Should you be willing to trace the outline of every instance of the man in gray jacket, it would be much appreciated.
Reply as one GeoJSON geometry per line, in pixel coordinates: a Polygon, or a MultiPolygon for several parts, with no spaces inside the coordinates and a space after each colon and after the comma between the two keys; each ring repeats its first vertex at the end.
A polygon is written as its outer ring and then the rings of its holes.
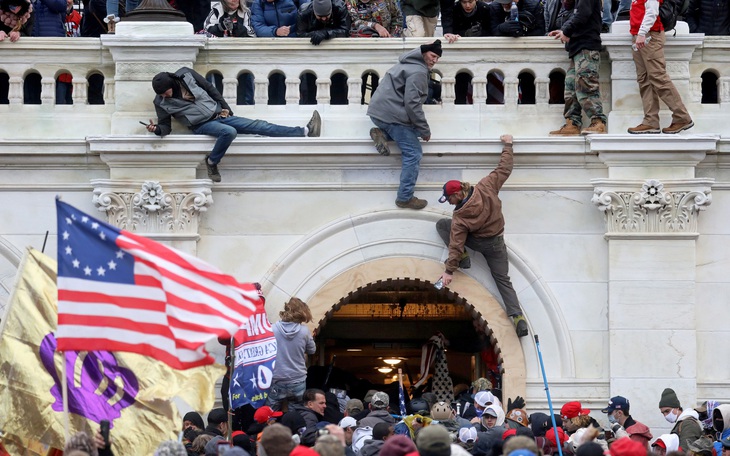
{"type": "Polygon", "coordinates": [[[428,94],[429,73],[442,55],[441,41],[437,40],[433,43],[423,45],[400,56],[399,63],[388,70],[372,97],[367,113],[377,128],[372,128],[369,132],[379,153],[386,156],[391,154],[387,144],[388,139],[395,141],[401,150],[402,160],[402,168],[400,178],[400,184],[395,203],[399,208],[422,209],[428,205],[427,201],[414,196],[414,190],[418,175],[422,152],[419,137],[426,141],[431,139],[431,131],[422,108],[428,94]]]}
{"type": "Polygon", "coordinates": [[[277,137],[316,137],[320,136],[321,120],[316,110],[306,127],[291,127],[272,124],[262,120],[255,120],[234,116],[230,107],[218,90],[201,75],[190,68],[184,67],[174,73],[160,72],[152,80],[153,89],[157,95],[154,100],[158,121],[157,125],[152,121],[146,126],[147,130],[159,136],[167,136],[171,131],[171,117],[174,117],[197,134],[215,136],[217,139],[212,151],[206,158],[208,175],[213,182],[221,182],[221,177],[217,165],[238,133],[277,137]]]}

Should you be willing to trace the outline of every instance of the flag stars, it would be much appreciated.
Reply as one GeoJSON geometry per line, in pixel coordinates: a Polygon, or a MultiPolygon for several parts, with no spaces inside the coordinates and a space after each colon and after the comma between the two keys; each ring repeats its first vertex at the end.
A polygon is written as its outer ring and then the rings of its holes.
{"type": "Polygon", "coordinates": [[[98,229],[99,225],[97,222],[94,222],[91,224],[91,228],[94,229],[98,229]]]}
{"type": "Polygon", "coordinates": [[[124,252],[120,250],[119,249],[116,253],[116,258],[118,259],[122,259],[124,256],[124,252]]]}
{"type": "Polygon", "coordinates": [[[86,276],[90,276],[92,272],[92,269],[87,266],[84,269],[84,273],[86,276]]]}
{"type": "Polygon", "coordinates": [[[98,276],[104,276],[106,271],[103,267],[98,267],[96,270],[98,276]]]}
{"type": "Polygon", "coordinates": [[[66,246],[64,250],[67,256],[68,255],[72,255],[72,248],[70,246],[66,246]]]}
{"type": "Polygon", "coordinates": [[[82,216],[82,219],[81,219],[83,223],[88,223],[89,218],[87,217],[89,216],[82,216]]]}
{"type": "Polygon", "coordinates": [[[73,267],[76,269],[78,269],[80,267],[80,263],[78,259],[74,259],[72,262],[73,267]]]}
{"type": "Polygon", "coordinates": [[[66,217],[65,220],[68,225],[74,224],[72,223],[74,222],[70,219],[72,218],[66,217]]]}
{"type": "Polygon", "coordinates": [[[105,240],[106,239],[106,235],[103,231],[99,233],[99,238],[100,236],[101,240],[105,240]]]}
{"type": "Polygon", "coordinates": [[[70,235],[67,231],[64,231],[62,234],[63,240],[68,240],[70,235]]]}
{"type": "Polygon", "coordinates": [[[109,270],[115,270],[117,265],[113,260],[112,260],[107,263],[109,270]]]}

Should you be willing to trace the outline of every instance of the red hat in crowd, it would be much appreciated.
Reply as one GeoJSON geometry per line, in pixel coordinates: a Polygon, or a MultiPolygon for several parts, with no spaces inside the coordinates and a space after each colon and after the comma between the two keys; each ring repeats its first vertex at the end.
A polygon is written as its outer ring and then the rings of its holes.
{"type": "Polygon", "coordinates": [[[590,410],[586,409],[582,409],[581,403],[577,401],[573,401],[565,404],[561,409],[561,414],[564,419],[569,419],[589,414],[590,410]]]}
{"type": "Polygon", "coordinates": [[[619,438],[611,445],[609,451],[612,456],[646,456],[646,447],[640,443],[630,438],[619,438]]]}
{"type": "Polygon", "coordinates": [[[271,419],[271,418],[275,418],[283,416],[283,412],[279,411],[274,411],[268,406],[263,406],[256,410],[254,416],[254,420],[261,424],[265,423],[271,419]]]}
{"type": "MultiPolygon", "coordinates": [[[[553,448],[557,448],[558,446],[555,435],[555,428],[551,428],[546,432],[545,437],[550,443],[553,448]]],[[[560,446],[568,440],[568,436],[565,433],[562,428],[558,427],[557,430],[558,437],[560,440],[560,446]]]]}

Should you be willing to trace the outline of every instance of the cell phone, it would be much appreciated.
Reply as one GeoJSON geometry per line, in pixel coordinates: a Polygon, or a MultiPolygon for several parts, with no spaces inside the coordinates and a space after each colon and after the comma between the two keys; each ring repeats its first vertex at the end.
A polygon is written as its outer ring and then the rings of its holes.
{"type": "Polygon", "coordinates": [[[223,456],[228,449],[232,447],[231,446],[230,442],[223,440],[217,442],[217,455],[219,456],[223,456]]]}
{"type": "Polygon", "coordinates": [[[147,123],[146,123],[142,121],[139,121],[139,123],[146,127],[149,127],[147,126],[152,125],[147,123]]]}
{"type": "Polygon", "coordinates": [[[103,439],[104,440],[105,448],[109,446],[109,440],[110,422],[107,420],[101,420],[100,423],[100,432],[103,439]]]}

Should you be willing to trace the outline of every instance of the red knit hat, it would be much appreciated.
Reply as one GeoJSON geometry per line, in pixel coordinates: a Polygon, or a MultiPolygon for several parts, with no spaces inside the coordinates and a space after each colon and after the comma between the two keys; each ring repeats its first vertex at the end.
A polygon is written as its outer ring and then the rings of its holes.
{"type": "MultiPolygon", "coordinates": [[[[640,443],[629,438],[624,437],[618,439],[611,444],[609,451],[612,456],[646,456],[646,447],[640,443]]],[[[659,439],[658,442],[665,443],[660,440],[659,439]]]]}

